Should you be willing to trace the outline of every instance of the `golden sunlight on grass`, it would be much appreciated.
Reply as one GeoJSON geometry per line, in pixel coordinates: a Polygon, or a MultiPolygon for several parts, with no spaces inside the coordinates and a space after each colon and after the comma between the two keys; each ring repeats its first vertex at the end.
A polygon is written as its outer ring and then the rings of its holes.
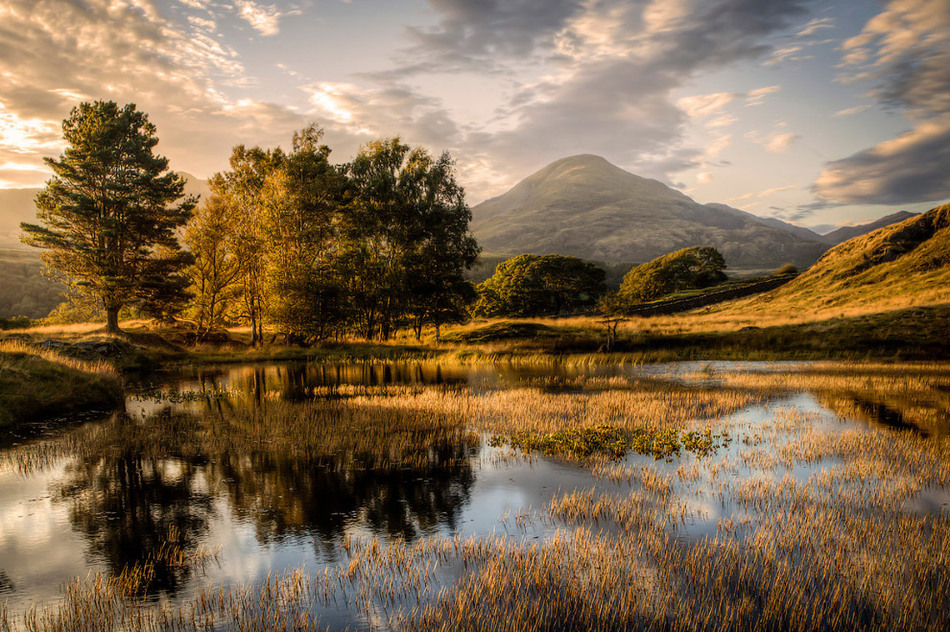
{"type": "MultiPolygon", "coordinates": [[[[343,454],[350,465],[387,469],[429,464],[444,444],[475,446],[491,433],[554,433],[611,426],[613,432],[707,430],[733,439],[714,453],[684,453],[670,462],[637,457],[615,463],[591,454],[574,462],[591,473],[591,486],[557,492],[535,518],[519,511],[516,521],[545,520],[558,527],[557,534],[540,541],[500,535],[422,537],[413,541],[346,535],[338,546],[340,561],[319,572],[290,571],[271,576],[257,585],[201,588],[184,601],[142,601],[140,589],[148,570],[134,568],[113,578],[97,575],[68,583],[62,602],[20,613],[0,612],[0,629],[37,631],[125,629],[131,631],[234,629],[286,631],[326,629],[320,609],[346,608],[388,629],[405,630],[787,630],[944,630],[950,601],[950,512],[926,507],[950,499],[950,436],[853,422],[848,407],[831,407],[832,413],[806,410],[781,398],[800,391],[822,401],[886,401],[910,423],[933,429],[950,423],[946,365],[819,364],[743,370],[712,367],[669,381],[614,377],[533,378],[514,388],[472,389],[416,386],[352,387],[339,399],[292,404],[266,395],[259,410],[231,395],[232,412],[186,400],[192,412],[168,413],[121,428],[78,428],[59,440],[64,451],[78,452],[86,461],[126,451],[222,458],[226,453],[321,457],[343,454]],[[763,416],[753,421],[736,412],[763,406],[763,416]]],[[[46,467],[56,442],[21,446],[8,453],[6,468],[46,467]]],[[[210,553],[169,555],[173,563],[199,565],[210,553]]]]}

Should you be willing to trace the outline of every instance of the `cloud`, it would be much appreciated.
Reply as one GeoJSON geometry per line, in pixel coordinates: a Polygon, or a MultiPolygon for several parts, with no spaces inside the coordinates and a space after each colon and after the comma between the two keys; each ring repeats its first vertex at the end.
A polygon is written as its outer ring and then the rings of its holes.
{"type": "Polygon", "coordinates": [[[797,32],[797,37],[802,38],[810,36],[819,30],[834,27],[834,19],[829,17],[823,18],[815,18],[809,21],[802,29],[797,32]]]}
{"type": "Polygon", "coordinates": [[[881,101],[896,107],[907,108],[913,117],[920,118],[942,114],[950,111],[950,37],[950,3],[946,0],[891,0],[883,11],[868,21],[860,34],[845,41],[843,45],[845,73],[842,78],[846,80],[869,80],[875,84],[873,92],[881,101]]]}
{"type": "Polygon", "coordinates": [[[798,137],[798,135],[791,133],[783,133],[779,134],[773,134],[765,144],[766,149],[771,152],[780,153],[786,152],[790,150],[793,143],[798,137]]]}
{"type": "MultiPolygon", "coordinates": [[[[414,32],[421,44],[411,50],[411,64],[399,69],[402,75],[433,70],[460,69],[509,74],[522,85],[500,109],[492,128],[470,134],[463,142],[467,154],[489,161],[492,154],[506,157],[502,173],[485,173],[485,182],[496,182],[506,174],[521,173],[567,155],[584,151],[598,153],[627,168],[668,181],[669,173],[703,165],[703,149],[679,147],[684,127],[690,116],[711,117],[731,97],[702,95],[676,103],[672,95],[699,72],[713,72],[738,60],[759,58],[772,52],[766,36],[786,29],[806,12],[808,1],[752,2],[745,0],[652,0],[640,3],[627,0],[586,0],[582,2],[530,0],[433,0],[429,2],[442,18],[434,29],[414,32]]],[[[717,116],[713,128],[730,126],[732,118],[717,116]]],[[[752,101],[761,100],[779,87],[769,87],[752,101]]]]}
{"type": "Polygon", "coordinates": [[[849,108],[840,110],[834,113],[834,116],[839,117],[844,117],[854,115],[865,111],[873,107],[869,104],[865,104],[849,108]]]}
{"type": "MultiPolygon", "coordinates": [[[[950,171],[950,71],[950,0],[891,0],[884,9],[865,23],[861,33],[843,42],[842,81],[871,83],[873,96],[884,105],[901,111],[912,125],[912,129],[896,137],[842,159],[827,163],[812,188],[820,200],[815,205],[836,203],[903,204],[947,199],[950,195],[947,175],[950,171]]],[[[841,116],[860,111],[860,106],[836,113],[841,116]]]]}
{"type": "Polygon", "coordinates": [[[780,91],[781,86],[777,85],[774,85],[752,90],[747,93],[745,104],[749,107],[758,106],[764,104],[765,98],[769,95],[780,91]]]}
{"type": "Polygon", "coordinates": [[[495,68],[499,58],[524,58],[539,52],[550,52],[554,50],[553,34],[561,30],[568,19],[580,11],[585,3],[580,0],[428,0],[431,7],[440,18],[436,26],[426,29],[410,27],[409,31],[418,43],[406,53],[411,60],[423,57],[428,61],[419,68],[431,69],[435,67],[448,68],[471,67],[485,70],[495,68]]]}
{"type": "Polygon", "coordinates": [[[425,96],[408,86],[396,83],[384,83],[369,88],[347,83],[322,82],[310,87],[311,95],[309,101],[315,108],[308,114],[326,123],[328,132],[335,131],[339,136],[351,135],[350,143],[375,137],[400,135],[406,141],[412,144],[421,144],[437,148],[457,148],[460,138],[459,130],[439,99],[425,96]]]}
{"type": "Polygon", "coordinates": [[[950,113],[940,118],[922,122],[909,132],[843,159],[828,163],[816,181],[813,188],[817,196],[824,202],[877,204],[904,204],[950,200],[950,181],[947,176],[950,171],[950,113]]]}
{"type": "MultiPolygon", "coordinates": [[[[724,204],[735,204],[754,199],[759,199],[771,196],[786,191],[797,189],[798,185],[786,185],[783,186],[771,188],[757,192],[750,192],[724,200],[724,204]]],[[[746,204],[745,207],[750,207],[754,205],[746,204]]]]}
{"type": "Polygon", "coordinates": [[[717,114],[727,105],[737,98],[734,93],[712,93],[714,94],[698,95],[682,98],[677,101],[677,106],[681,109],[691,118],[702,118],[717,114]]]}
{"type": "Polygon", "coordinates": [[[732,138],[732,134],[726,134],[716,138],[706,146],[703,156],[706,161],[710,161],[716,159],[729,145],[732,138]]]}
{"type": "MultiPolygon", "coordinates": [[[[236,51],[218,38],[211,27],[211,4],[191,0],[173,13],[167,5],[138,0],[121,3],[108,0],[6,0],[0,8],[0,120],[0,163],[28,163],[43,169],[42,156],[56,155],[62,150],[60,122],[80,100],[103,99],[136,104],[157,126],[161,142],[157,150],[172,159],[172,167],[207,176],[219,167],[231,146],[237,142],[276,142],[287,139],[293,128],[306,124],[306,118],[283,106],[270,106],[272,127],[254,127],[262,118],[262,109],[243,107],[225,93],[227,86],[238,86],[249,79],[236,51]],[[248,133],[245,138],[234,138],[235,129],[248,133]],[[179,18],[179,22],[163,14],[163,10],[179,18]]],[[[16,171],[17,183],[37,185],[46,179],[41,171],[16,171]]],[[[1,176],[9,183],[10,170],[1,176]]]]}
{"type": "Polygon", "coordinates": [[[253,28],[262,35],[267,36],[273,36],[279,34],[279,21],[282,15],[280,11],[274,6],[267,6],[248,0],[233,0],[239,16],[253,28]]]}
{"type": "Polygon", "coordinates": [[[706,125],[707,128],[713,129],[731,126],[739,120],[737,117],[730,115],[722,115],[724,116],[719,116],[709,121],[706,125]]]}
{"type": "Polygon", "coordinates": [[[799,54],[803,51],[804,47],[800,45],[794,45],[773,51],[769,58],[763,64],[767,66],[771,66],[790,61],[803,61],[815,58],[810,55],[799,54]]]}

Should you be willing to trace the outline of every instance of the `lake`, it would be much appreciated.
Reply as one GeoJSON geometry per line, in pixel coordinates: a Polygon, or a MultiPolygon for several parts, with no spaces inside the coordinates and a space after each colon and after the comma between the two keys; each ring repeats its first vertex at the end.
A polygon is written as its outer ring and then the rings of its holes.
{"type": "Polygon", "coordinates": [[[266,629],[483,629],[502,619],[513,629],[634,629],[678,626],[687,629],[742,629],[753,622],[765,628],[861,627],[943,628],[950,603],[950,369],[945,365],[696,362],[646,366],[464,365],[407,362],[332,365],[300,363],[234,365],[176,370],[130,379],[124,412],[65,419],[21,428],[0,444],[0,613],[11,629],[27,629],[27,619],[40,613],[35,629],[50,629],[94,611],[92,629],[223,629],[267,621],[266,629]]]}

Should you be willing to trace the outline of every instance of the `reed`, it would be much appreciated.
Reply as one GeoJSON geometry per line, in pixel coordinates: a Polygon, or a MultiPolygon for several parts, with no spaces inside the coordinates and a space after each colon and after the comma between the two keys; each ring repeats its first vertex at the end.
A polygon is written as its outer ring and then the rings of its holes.
{"type": "MultiPolygon", "coordinates": [[[[187,398],[153,418],[74,430],[58,440],[64,447],[35,443],[10,451],[6,467],[42,467],[51,453],[76,451],[85,458],[130,450],[151,456],[186,455],[325,459],[342,467],[425,467],[445,458],[457,466],[487,452],[505,460],[525,457],[506,440],[503,449],[479,447],[491,435],[544,437],[567,446],[594,477],[589,487],[559,492],[539,511],[523,508],[501,518],[520,527],[509,534],[468,537],[433,536],[414,539],[345,536],[335,548],[341,560],[317,572],[290,571],[272,575],[256,586],[205,587],[180,603],[142,600],[140,591],[149,570],[131,569],[119,577],[89,576],[68,585],[61,603],[16,613],[0,611],[1,630],[325,630],[324,613],[343,609],[381,629],[410,630],[790,630],[944,630],[950,606],[950,512],[930,506],[950,498],[950,437],[938,431],[950,418],[945,365],[787,365],[775,370],[706,369],[667,381],[609,377],[537,378],[509,389],[420,387],[352,388],[344,398],[293,404],[265,395],[254,406],[233,396],[205,401],[187,398]],[[675,435],[682,448],[671,462],[632,455],[614,462],[611,447],[638,429],[656,436],[675,435]],[[927,433],[854,420],[868,398],[892,407],[927,433]],[[822,410],[804,410],[784,398],[801,390],[830,405],[822,410]],[[559,526],[557,535],[541,542],[523,534],[537,520],[559,526]],[[758,406],[764,417],[734,414],[758,406]],[[443,445],[464,446],[438,456],[443,445]]],[[[169,544],[167,560],[199,568],[203,556],[183,555],[169,544]]]]}

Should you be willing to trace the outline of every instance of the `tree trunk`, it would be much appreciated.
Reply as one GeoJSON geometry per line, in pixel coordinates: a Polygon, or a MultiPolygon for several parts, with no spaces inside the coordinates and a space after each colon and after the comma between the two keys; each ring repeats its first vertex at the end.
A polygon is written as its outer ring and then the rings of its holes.
{"type": "Polygon", "coordinates": [[[106,331],[113,334],[120,333],[118,322],[118,318],[120,306],[106,307],[107,316],[106,331]]]}

